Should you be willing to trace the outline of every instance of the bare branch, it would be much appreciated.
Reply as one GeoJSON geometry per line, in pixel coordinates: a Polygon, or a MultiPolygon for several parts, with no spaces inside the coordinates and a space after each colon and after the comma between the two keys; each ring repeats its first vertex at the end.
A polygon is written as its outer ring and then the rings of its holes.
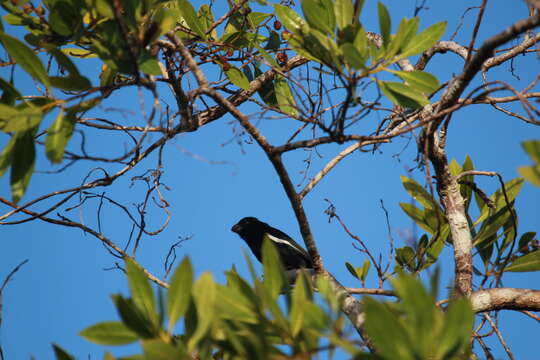
{"type": "MultiPolygon", "coordinates": [[[[14,268],[9,273],[4,280],[1,286],[0,287],[0,327],[1,327],[3,316],[3,292],[8,283],[13,277],[17,271],[19,271],[21,267],[25,265],[29,260],[25,259],[14,268]]],[[[4,356],[3,351],[1,345],[0,346],[0,360],[4,360],[4,356]]]]}
{"type": "Polygon", "coordinates": [[[389,140],[378,141],[362,141],[351,145],[342,151],[335,157],[326,164],[325,166],[300,192],[299,195],[302,198],[306,196],[319,182],[326,175],[342,160],[347,156],[351,154],[355,151],[365,146],[371,145],[376,143],[387,142],[389,140]]]}
{"type": "Polygon", "coordinates": [[[495,332],[500,342],[508,356],[510,360],[514,360],[515,359],[508,345],[504,339],[501,332],[498,327],[498,326],[491,318],[488,313],[484,313],[483,316],[489,323],[495,332]]]}
{"type": "Polygon", "coordinates": [[[481,312],[501,310],[521,310],[540,311],[540,290],[523,289],[513,288],[493,288],[473,292],[470,297],[473,309],[476,312],[481,312]]]}
{"type": "Polygon", "coordinates": [[[469,170],[471,171],[466,171],[461,173],[456,176],[456,180],[458,180],[462,178],[463,177],[473,175],[479,175],[488,176],[492,177],[497,175],[497,173],[495,172],[483,171],[469,170]]]}

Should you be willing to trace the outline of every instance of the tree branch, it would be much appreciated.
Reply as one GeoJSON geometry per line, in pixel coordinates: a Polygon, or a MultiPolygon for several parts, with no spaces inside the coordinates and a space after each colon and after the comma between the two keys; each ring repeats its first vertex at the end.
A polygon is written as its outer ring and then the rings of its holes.
{"type": "Polygon", "coordinates": [[[463,91],[479,71],[486,60],[493,55],[495,48],[540,24],[540,13],[517,22],[502,32],[486,40],[474,56],[470,57],[470,61],[466,63],[462,73],[453,78],[440,100],[433,115],[434,121],[427,125],[425,137],[427,141],[424,144],[427,155],[435,170],[437,181],[437,187],[449,225],[454,249],[455,273],[455,287],[456,295],[467,296],[471,294],[472,288],[472,242],[471,233],[467,219],[463,200],[457,180],[450,172],[445,150],[446,127],[441,130],[439,139],[436,131],[444,118],[441,112],[455,105],[463,91]]]}
{"type": "Polygon", "coordinates": [[[438,112],[454,104],[464,90],[480,70],[486,60],[492,56],[497,47],[513,39],[519,35],[540,25],[540,12],[530,17],[519,21],[498,34],[486,40],[476,53],[466,65],[462,73],[453,78],[447,89],[441,98],[441,101],[437,109],[438,112]]]}
{"type": "Polygon", "coordinates": [[[333,276],[324,269],[321,258],[315,243],[302,203],[302,199],[296,192],[293,184],[281,159],[281,153],[275,151],[258,129],[252,125],[246,115],[241,112],[227,99],[213,89],[207,86],[208,83],[192,56],[188,49],[180,42],[180,49],[199,85],[198,92],[209,95],[228,112],[234,116],[265,152],[277,173],[295,214],[304,242],[313,262],[316,273],[320,274],[331,280],[335,287],[335,291],[343,297],[342,311],[346,314],[361,337],[365,338],[365,333],[363,326],[365,320],[365,316],[361,309],[361,305],[359,301],[346,291],[346,288],[341,285],[333,276]]]}
{"type": "Polygon", "coordinates": [[[470,297],[471,302],[474,312],[481,312],[501,310],[521,310],[540,311],[540,290],[512,288],[493,288],[473,292],[470,297]]]}
{"type": "Polygon", "coordinates": [[[342,160],[347,156],[351,154],[357,150],[365,146],[383,142],[389,142],[389,140],[383,141],[375,140],[370,141],[361,141],[351,145],[342,151],[335,157],[327,163],[323,169],[319,171],[307,185],[300,191],[299,196],[303,198],[317,185],[322,178],[326,175],[342,160]]]}

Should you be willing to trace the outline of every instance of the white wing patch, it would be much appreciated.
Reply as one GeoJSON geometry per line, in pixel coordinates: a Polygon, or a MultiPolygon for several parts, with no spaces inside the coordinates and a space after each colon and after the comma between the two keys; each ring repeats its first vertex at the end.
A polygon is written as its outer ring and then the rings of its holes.
{"type": "Polygon", "coordinates": [[[265,233],[266,236],[271,240],[276,243],[280,243],[288,245],[290,247],[291,247],[303,255],[305,255],[304,252],[299,249],[287,240],[276,237],[268,233],[265,233]]]}

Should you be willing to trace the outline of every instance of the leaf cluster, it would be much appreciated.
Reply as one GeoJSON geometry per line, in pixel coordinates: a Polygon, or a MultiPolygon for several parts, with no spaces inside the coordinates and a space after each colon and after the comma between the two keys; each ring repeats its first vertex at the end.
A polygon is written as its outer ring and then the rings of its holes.
{"type": "Polygon", "coordinates": [[[436,275],[432,280],[432,289],[426,289],[418,279],[410,275],[402,274],[392,281],[393,286],[400,299],[398,303],[385,303],[379,302],[369,297],[364,298],[366,317],[366,328],[377,350],[378,355],[383,359],[452,359],[465,358],[464,354],[468,353],[470,337],[472,331],[474,315],[469,301],[464,298],[453,300],[443,312],[438,309],[435,303],[437,291],[437,282],[436,275]]]}
{"type": "MultiPolygon", "coordinates": [[[[0,78],[1,97],[0,102],[0,130],[13,137],[0,156],[0,175],[11,167],[12,200],[17,204],[27,188],[33,172],[36,155],[34,138],[47,114],[55,114],[56,120],[48,127],[45,148],[46,156],[54,165],[61,162],[80,116],[98,105],[114,91],[123,86],[138,85],[153,87],[141,79],[159,75],[167,82],[166,67],[171,71],[177,50],[174,43],[164,46],[164,39],[176,38],[189,49],[200,65],[212,64],[218,67],[228,80],[227,86],[234,86],[242,90],[249,90],[251,81],[268,69],[277,69],[273,78],[257,90],[260,97],[268,108],[294,117],[300,114],[290,82],[280,69],[287,61],[286,49],[291,46],[296,53],[326,66],[343,81],[354,99],[355,88],[360,78],[371,78],[394,104],[415,108],[429,103],[427,95],[439,87],[436,77],[421,71],[404,72],[390,69],[391,65],[409,56],[418,54],[432,46],[443,35],[445,24],[440,23],[418,33],[419,18],[402,20],[395,34],[391,34],[391,24],[388,10],[379,3],[379,18],[382,41],[373,41],[359,21],[361,1],[354,7],[351,0],[303,0],[301,4],[305,19],[288,7],[275,4],[273,13],[252,11],[248,3],[230,3],[230,14],[222,25],[207,3],[196,9],[189,0],[141,0],[119,1],[93,0],[48,0],[36,7],[28,1],[3,1],[2,6],[8,14],[2,19],[10,25],[21,27],[25,33],[23,41],[10,35],[1,26],[0,41],[15,64],[46,89],[45,94],[28,101],[10,81],[0,78]],[[82,75],[73,60],[97,58],[102,64],[99,84],[92,85],[88,78],[82,75]],[[395,75],[403,82],[380,81],[374,76],[383,70],[395,75]],[[58,68],[60,75],[51,75],[44,65],[45,57],[58,68]],[[57,95],[58,90],[71,96],[65,99],[57,95]],[[158,56],[161,51],[168,61],[160,61],[158,56]],[[13,156],[15,149],[21,156],[13,156]]],[[[267,1],[258,1],[262,5],[267,5],[267,1]]]]}
{"type": "MultiPolygon", "coordinates": [[[[518,218],[514,205],[516,199],[523,185],[523,178],[517,178],[502,184],[499,189],[489,196],[484,193],[475,181],[473,175],[460,176],[463,172],[475,170],[471,159],[468,155],[463,164],[458,164],[454,159],[450,164],[450,170],[453,176],[459,177],[459,189],[464,200],[464,205],[470,228],[474,246],[484,266],[483,270],[474,267],[475,272],[486,277],[498,276],[504,271],[535,271],[540,270],[539,251],[537,247],[536,232],[525,232],[517,239],[518,218]]],[[[396,250],[396,261],[399,268],[413,273],[421,271],[435,263],[445,245],[452,242],[449,227],[443,210],[430,192],[413,180],[403,176],[402,183],[405,189],[420,207],[409,203],[399,203],[402,209],[420,228],[426,232],[419,240],[415,247],[405,246],[396,250]]],[[[527,143],[526,148],[533,149],[532,145],[527,143]]]]}
{"type": "MultiPolygon", "coordinates": [[[[112,297],[121,321],[103,322],[91,326],[80,333],[85,338],[100,345],[121,345],[139,342],[143,351],[142,359],[172,359],[187,358],[195,353],[201,358],[245,359],[249,358],[266,359],[292,356],[309,357],[319,351],[320,342],[324,339],[333,346],[347,342],[341,338],[344,322],[338,311],[339,301],[327,280],[318,280],[316,285],[321,289],[322,305],[315,302],[312,285],[306,276],[300,273],[291,292],[277,252],[270,241],[266,241],[263,250],[265,276],[263,280],[254,276],[252,285],[237,274],[234,269],[226,273],[227,284],[218,284],[209,273],[204,273],[197,280],[193,280],[193,270],[188,258],[184,258],[172,276],[170,286],[164,297],[160,291],[156,297],[144,272],[131,261],[126,261],[126,266],[130,292],[130,297],[116,295],[112,297]],[[284,304],[278,300],[283,292],[284,304]],[[173,333],[182,328],[181,336],[173,333]]],[[[348,348],[352,356],[361,350],[350,342],[348,348]]]]}
{"type": "MultiPolygon", "coordinates": [[[[119,295],[111,296],[121,321],[100,322],[83,330],[81,336],[99,345],[123,345],[138,342],[143,352],[123,359],[241,359],[254,358],[258,359],[311,358],[325,350],[331,358],[337,348],[346,352],[353,359],[456,359],[466,351],[472,327],[473,314],[468,299],[453,301],[444,312],[436,306],[437,279],[432,280],[432,289],[427,291],[419,280],[403,274],[391,282],[401,300],[396,303],[384,303],[368,297],[363,300],[366,314],[366,329],[377,350],[369,355],[348,335],[343,318],[339,311],[343,304],[332,282],[321,276],[313,280],[303,272],[299,272],[293,287],[290,286],[276,250],[271,241],[265,241],[263,248],[264,279],[260,279],[253,273],[251,284],[240,276],[234,269],[226,273],[227,281],[224,285],[217,283],[209,273],[203,273],[197,280],[193,280],[193,270],[188,258],[184,258],[173,274],[167,293],[158,292],[156,296],[144,272],[131,260],[126,261],[126,266],[130,297],[119,295]],[[181,334],[175,334],[174,330],[181,330],[181,334]],[[318,290],[319,296],[315,296],[314,289],[318,290]]],[[[73,357],[57,345],[53,345],[58,359],[68,359],[73,357]]],[[[110,353],[106,353],[103,359],[115,359],[110,353]]],[[[248,261],[252,273],[254,266],[248,261]]]]}
{"type": "Polygon", "coordinates": [[[447,25],[443,22],[434,24],[418,34],[419,18],[402,19],[395,34],[391,34],[391,19],[387,8],[379,1],[378,8],[381,39],[366,32],[359,19],[361,4],[355,14],[352,0],[301,0],[304,19],[291,8],[281,5],[274,5],[276,15],[292,35],[288,37],[288,42],[296,52],[331,69],[336,74],[342,75],[347,83],[356,83],[362,78],[370,77],[377,83],[382,91],[394,104],[415,109],[430,103],[426,95],[433,92],[440,86],[437,79],[427,72],[415,71],[411,72],[392,70],[391,66],[408,57],[419,54],[432,47],[442,36],[447,25]],[[385,70],[400,78],[403,82],[380,80],[373,76],[385,70]]]}

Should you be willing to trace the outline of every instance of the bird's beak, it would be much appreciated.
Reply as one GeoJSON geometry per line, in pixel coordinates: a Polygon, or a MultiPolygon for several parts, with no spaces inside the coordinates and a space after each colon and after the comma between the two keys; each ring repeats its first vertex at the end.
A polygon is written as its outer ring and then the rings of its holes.
{"type": "Polygon", "coordinates": [[[236,225],[232,226],[231,231],[237,233],[241,230],[241,226],[238,224],[234,224],[236,225]]]}

